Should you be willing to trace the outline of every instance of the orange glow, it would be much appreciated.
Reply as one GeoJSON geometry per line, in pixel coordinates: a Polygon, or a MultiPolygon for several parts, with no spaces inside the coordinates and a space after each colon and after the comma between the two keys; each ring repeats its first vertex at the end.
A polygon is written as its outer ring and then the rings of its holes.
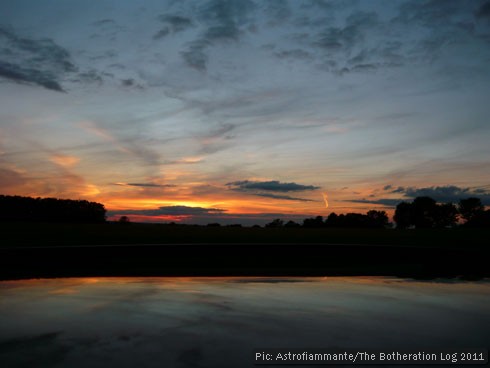
{"type": "Polygon", "coordinates": [[[54,154],[50,157],[50,161],[51,161],[58,165],[65,167],[71,167],[77,164],[80,160],[78,157],[60,154],[54,154]]]}

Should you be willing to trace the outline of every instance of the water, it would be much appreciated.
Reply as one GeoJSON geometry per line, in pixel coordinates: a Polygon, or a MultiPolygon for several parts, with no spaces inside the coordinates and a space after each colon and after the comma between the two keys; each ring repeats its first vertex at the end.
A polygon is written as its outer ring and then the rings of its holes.
{"type": "Polygon", "coordinates": [[[313,348],[337,347],[376,348],[439,348],[488,347],[490,340],[490,281],[454,282],[447,280],[424,282],[392,278],[371,277],[331,278],[75,278],[0,282],[0,363],[5,367],[253,367],[253,349],[266,347],[313,348]]]}

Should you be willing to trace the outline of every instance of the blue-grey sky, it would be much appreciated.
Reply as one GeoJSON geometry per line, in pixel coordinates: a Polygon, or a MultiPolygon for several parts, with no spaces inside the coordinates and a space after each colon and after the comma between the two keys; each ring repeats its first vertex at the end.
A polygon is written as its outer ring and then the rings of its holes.
{"type": "Polygon", "coordinates": [[[390,210],[397,201],[426,193],[443,202],[476,195],[490,205],[490,103],[490,1],[441,0],[399,1],[388,0],[294,1],[213,0],[203,1],[147,1],[2,0],[0,8],[0,193],[96,200],[105,204],[112,214],[130,213],[141,219],[189,221],[260,222],[275,216],[295,217],[381,208],[390,210]],[[325,206],[323,193],[327,194],[329,208],[325,206]]]}

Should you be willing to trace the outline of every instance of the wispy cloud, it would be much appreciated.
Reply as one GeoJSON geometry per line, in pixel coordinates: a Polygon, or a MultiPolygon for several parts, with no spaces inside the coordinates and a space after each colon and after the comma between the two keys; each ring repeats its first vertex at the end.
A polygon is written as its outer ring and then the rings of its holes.
{"type": "Polygon", "coordinates": [[[162,188],[175,187],[175,185],[169,184],[148,183],[132,183],[116,182],[118,183],[114,183],[114,185],[122,186],[137,187],[162,188]]]}
{"type": "Polygon", "coordinates": [[[55,153],[50,156],[50,160],[58,165],[65,167],[71,167],[76,165],[80,160],[80,158],[75,156],[61,154],[59,153],[55,153]]]}

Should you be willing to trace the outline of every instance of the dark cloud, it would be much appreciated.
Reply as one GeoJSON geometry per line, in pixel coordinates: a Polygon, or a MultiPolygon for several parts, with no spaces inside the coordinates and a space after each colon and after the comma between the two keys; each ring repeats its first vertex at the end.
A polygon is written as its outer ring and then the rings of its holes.
{"type": "Polygon", "coordinates": [[[135,83],[136,82],[132,79],[124,79],[122,80],[121,81],[122,85],[126,87],[130,87],[134,85],[135,83]]]}
{"type": "Polygon", "coordinates": [[[287,58],[298,59],[306,60],[312,58],[312,55],[308,52],[304,50],[300,49],[294,49],[290,50],[286,50],[273,53],[277,57],[283,59],[287,58]]]}
{"type": "Polygon", "coordinates": [[[267,17],[268,21],[268,25],[273,26],[279,25],[283,23],[291,17],[293,13],[288,2],[280,0],[270,1],[265,2],[265,13],[267,17]]]}
{"type": "Polygon", "coordinates": [[[189,66],[199,71],[205,71],[208,58],[207,53],[206,55],[205,49],[209,46],[209,42],[202,40],[197,40],[199,41],[192,42],[186,50],[181,52],[181,55],[188,65],[189,66]]]}
{"type": "Polygon", "coordinates": [[[111,19],[102,19],[97,21],[96,21],[92,23],[93,25],[98,26],[110,25],[115,24],[115,21],[111,19]]]}
{"type": "Polygon", "coordinates": [[[396,188],[391,191],[393,193],[404,193],[405,189],[405,188],[400,186],[396,188]]]}
{"type": "Polygon", "coordinates": [[[193,26],[192,20],[189,18],[176,15],[169,15],[165,14],[158,17],[160,21],[164,24],[164,27],[154,35],[153,39],[160,39],[170,34],[181,32],[193,26]]]}
{"type": "Polygon", "coordinates": [[[349,51],[356,45],[364,40],[365,34],[373,27],[378,25],[378,18],[376,13],[372,12],[356,12],[347,17],[345,23],[346,23],[344,27],[329,27],[319,34],[315,45],[329,52],[342,51],[349,51]]]}
{"type": "Polygon", "coordinates": [[[399,10],[399,14],[395,19],[396,21],[400,21],[411,25],[416,24],[422,25],[429,28],[433,28],[442,25],[446,25],[454,20],[460,13],[462,8],[468,8],[468,5],[472,3],[458,0],[445,0],[442,2],[439,0],[426,0],[424,1],[409,1],[402,4],[399,10]]]}
{"type": "Polygon", "coordinates": [[[238,41],[243,31],[247,24],[247,20],[248,13],[256,6],[251,0],[212,0],[202,4],[199,11],[198,18],[205,25],[205,29],[199,38],[191,42],[186,50],[181,52],[181,55],[188,65],[193,68],[200,71],[205,71],[208,58],[206,51],[208,47],[217,43],[222,42],[238,41]]]}
{"type": "MultiPolygon", "coordinates": [[[[347,202],[385,205],[389,207],[394,207],[399,203],[403,201],[410,201],[417,197],[427,196],[432,198],[441,203],[446,203],[450,202],[455,203],[459,202],[459,200],[471,197],[476,197],[481,199],[484,205],[490,205],[490,190],[483,188],[472,188],[468,187],[464,188],[450,185],[446,186],[438,186],[418,188],[414,187],[404,187],[400,186],[395,189],[392,185],[388,185],[383,188],[383,190],[389,193],[403,194],[403,198],[396,198],[360,199],[348,200],[347,202]]],[[[373,195],[369,197],[377,197],[373,195]]]]}
{"type": "Polygon", "coordinates": [[[314,200],[307,199],[303,198],[293,197],[285,195],[281,195],[269,193],[254,193],[254,195],[271,198],[278,199],[288,200],[297,201],[310,202],[314,202],[314,200]]]}
{"type": "Polygon", "coordinates": [[[246,191],[253,191],[258,190],[280,192],[287,192],[304,191],[315,190],[321,188],[311,185],[303,185],[292,182],[288,183],[282,183],[278,181],[253,181],[245,180],[243,181],[238,181],[227,183],[226,185],[231,187],[235,190],[246,191]]]}
{"type": "Polygon", "coordinates": [[[490,191],[480,188],[468,188],[470,187],[463,188],[456,186],[448,185],[450,186],[437,186],[421,188],[416,188],[412,187],[404,188],[404,192],[407,197],[412,198],[423,196],[429,196],[439,202],[457,202],[461,199],[472,197],[479,197],[485,205],[490,205],[490,191]]]}
{"type": "Polygon", "coordinates": [[[89,70],[78,74],[78,78],[77,80],[82,82],[89,83],[95,83],[99,84],[99,85],[103,83],[103,78],[95,70],[91,69],[89,70]]]}
{"type": "Polygon", "coordinates": [[[12,30],[4,27],[0,27],[0,48],[2,51],[0,58],[0,77],[5,78],[18,83],[25,83],[34,84],[55,91],[62,92],[63,89],[60,84],[60,79],[67,73],[75,72],[77,69],[71,61],[69,52],[49,39],[37,39],[25,38],[18,35],[12,30]]]}
{"type": "Polygon", "coordinates": [[[136,210],[128,210],[112,211],[112,214],[118,214],[150,216],[160,216],[164,215],[171,216],[188,216],[213,215],[222,214],[227,211],[223,209],[211,208],[196,207],[182,206],[164,206],[156,209],[136,210]]]}
{"type": "Polygon", "coordinates": [[[346,200],[345,202],[359,203],[370,204],[376,204],[385,206],[390,207],[394,207],[399,203],[405,200],[406,199],[396,199],[386,198],[382,198],[380,199],[360,199],[346,200]]]}
{"type": "Polygon", "coordinates": [[[476,16],[480,18],[490,18],[490,1],[485,2],[487,3],[482,4],[476,13],[476,16]]]}
{"type": "Polygon", "coordinates": [[[0,77],[1,77],[20,83],[32,83],[46,88],[52,90],[60,92],[64,92],[60,84],[55,80],[53,75],[49,73],[44,73],[41,71],[34,69],[27,68],[23,68],[13,64],[0,61],[0,77]]]}

